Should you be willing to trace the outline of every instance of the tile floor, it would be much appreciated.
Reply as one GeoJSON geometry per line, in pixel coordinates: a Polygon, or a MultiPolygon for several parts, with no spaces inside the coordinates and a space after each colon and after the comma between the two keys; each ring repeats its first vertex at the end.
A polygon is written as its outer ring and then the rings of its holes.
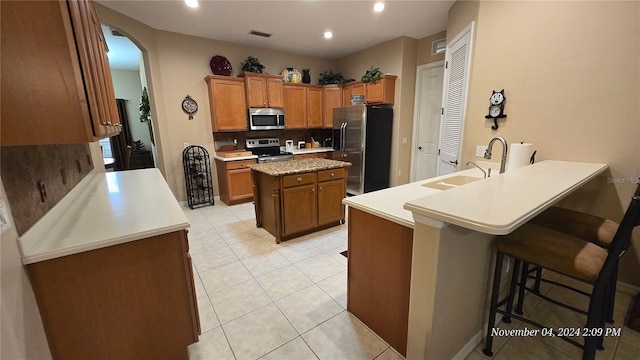
{"type": "MultiPolygon", "coordinates": [[[[189,346],[190,359],[293,359],[297,360],[312,359],[397,360],[403,358],[346,310],[347,260],[339,253],[347,249],[347,230],[345,224],[279,244],[264,229],[256,228],[252,202],[228,207],[217,200],[215,205],[192,210],[184,206],[184,211],[191,224],[189,232],[190,252],[192,256],[202,333],[199,342],[189,346]]],[[[513,338],[495,338],[493,351],[496,359],[581,359],[579,350],[557,339],[543,338],[513,338]]],[[[605,351],[598,353],[598,359],[640,359],[640,333],[623,327],[621,337],[607,339],[605,351]]],[[[547,307],[532,296],[527,296],[524,309],[535,318],[550,317],[555,325],[567,327],[578,321],[572,313],[547,307]]],[[[621,326],[631,300],[630,296],[619,293],[616,303],[616,326],[621,326]]],[[[482,343],[466,358],[470,360],[487,359],[482,353],[482,343]]],[[[545,290],[572,300],[572,294],[564,294],[561,288],[547,286],[545,290]]],[[[515,321],[504,328],[516,328],[525,326],[515,321]]]]}

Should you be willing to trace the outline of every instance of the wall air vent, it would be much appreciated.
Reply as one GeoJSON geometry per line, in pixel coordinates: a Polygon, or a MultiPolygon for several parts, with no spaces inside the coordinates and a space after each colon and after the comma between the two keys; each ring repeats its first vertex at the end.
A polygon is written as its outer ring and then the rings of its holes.
{"type": "Polygon", "coordinates": [[[253,35],[259,36],[267,38],[269,38],[272,34],[267,33],[253,30],[252,29],[249,33],[253,35]]]}
{"type": "Polygon", "coordinates": [[[126,36],[117,30],[110,28],[111,32],[113,36],[126,37],[126,36]]]}

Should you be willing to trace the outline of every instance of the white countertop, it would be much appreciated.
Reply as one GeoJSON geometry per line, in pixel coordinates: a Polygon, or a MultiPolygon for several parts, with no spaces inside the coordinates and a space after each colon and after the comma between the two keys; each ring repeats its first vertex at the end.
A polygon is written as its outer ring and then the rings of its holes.
{"type": "MultiPolygon", "coordinates": [[[[346,205],[366,212],[396,223],[410,228],[414,228],[414,220],[412,212],[403,207],[406,202],[425,196],[432,195],[441,192],[441,190],[425,187],[422,184],[453,176],[449,174],[394,187],[350,197],[345,198],[342,202],[346,205]]],[[[459,171],[456,175],[462,175],[482,178],[484,176],[482,172],[475,168],[459,171]]]]}
{"type": "Polygon", "coordinates": [[[503,174],[496,174],[486,179],[448,190],[410,200],[403,207],[414,213],[414,217],[432,219],[461,226],[466,228],[493,235],[503,235],[508,234],[544,210],[606,170],[607,164],[599,164],[549,160],[509,171],[503,174]]]}
{"type": "Polygon", "coordinates": [[[50,211],[31,228],[19,238],[23,265],[114,245],[181,230],[188,228],[189,224],[183,211],[158,169],[153,168],[127,171],[100,173],[92,172],[86,177],[50,211]]]}

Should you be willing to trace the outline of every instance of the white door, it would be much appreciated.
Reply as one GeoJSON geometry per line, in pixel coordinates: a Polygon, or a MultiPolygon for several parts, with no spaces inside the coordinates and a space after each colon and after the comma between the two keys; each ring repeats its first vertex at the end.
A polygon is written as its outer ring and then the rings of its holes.
{"type": "Polygon", "coordinates": [[[417,70],[413,137],[412,152],[411,181],[418,181],[436,176],[438,144],[441,117],[444,70],[444,60],[439,62],[428,64],[418,66],[417,70]]]}
{"type": "Polygon", "coordinates": [[[438,158],[437,175],[443,175],[459,171],[460,147],[462,140],[463,121],[465,114],[469,72],[474,23],[472,22],[447,45],[445,59],[445,71],[443,109],[443,118],[440,130],[440,145],[438,158]]]}

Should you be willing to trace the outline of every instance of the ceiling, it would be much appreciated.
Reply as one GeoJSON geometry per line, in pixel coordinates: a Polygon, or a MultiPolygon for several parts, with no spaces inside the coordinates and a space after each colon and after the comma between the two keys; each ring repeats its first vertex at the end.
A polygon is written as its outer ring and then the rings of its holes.
{"type": "MultiPolygon", "coordinates": [[[[253,46],[331,59],[335,59],[401,36],[407,36],[418,39],[446,30],[448,11],[454,1],[415,0],[411,1],[393,0],[385,1],[385,10],[378,14],[372,10],[374,1],[301,0],[293,1],[234,1],[200,0],[198,8],[188,8],[182,0],[129,0],[96,0],[101,4],[156,29],[253,46]],[[250,35],[251,30],[273,34],[268,38],[250,35]],[[324,31],[333,31],[333,39],[323,39],[324,31]]],[[[110,59],[119,57],[116,52],[121,53],[107,40],[110,50],[110,59]]],[[[135,55],[136,65],[140,55],[135,55]]]]}

